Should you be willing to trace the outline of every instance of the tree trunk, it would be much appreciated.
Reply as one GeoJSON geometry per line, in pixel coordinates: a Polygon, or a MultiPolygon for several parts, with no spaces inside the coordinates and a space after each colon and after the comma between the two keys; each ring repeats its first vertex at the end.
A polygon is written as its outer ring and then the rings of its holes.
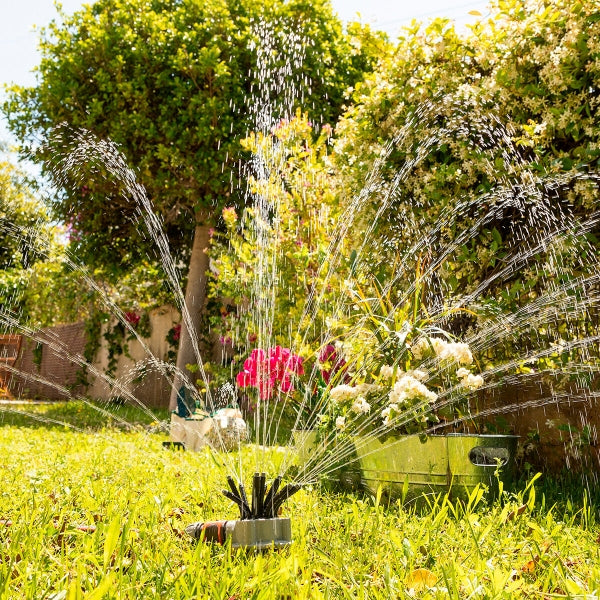
{"type": "Polygon", "coordinates": [[[186,380],[191,385],[199,375],[186,370],[186,365],[198,363],[201,357],[196,355],[192,338],[193,334],[198,341],[201,316],[205,303],[207,287],[207,274],[209,267],[209,260],[207,252],[210,242],[210,227],[206,225],[197,225],[195,230],[185,297],[185,304],[189,313],[189,320],[182,316],[180,337],[176,363],[178,371],[175,376],[170,398],[169,408],[174,411],[177,407],[177,393],[186,380]],[[189,332],[191,327],[193,333],[189,332]]]}

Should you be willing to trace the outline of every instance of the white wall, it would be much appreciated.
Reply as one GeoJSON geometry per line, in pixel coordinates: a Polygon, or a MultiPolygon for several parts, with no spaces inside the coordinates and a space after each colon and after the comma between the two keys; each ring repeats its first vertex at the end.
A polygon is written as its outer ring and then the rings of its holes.
{"type": "MultiPolygon", "coordinates": [[[[108,383],[100,378],[94,379],[91,375],[87,378],[91,383],[87,391],[87,395],[95,399],[108,400],[114,396],[124,397],[123,388],[133,394],[140,402],[149,407],[168,406],[170,390],[166,379],[155,368],[151,368],[148,360],[150,355],[137,340],[127,341],[130,358],[124,355],[118,356],[117,367],[114,377],[122,387],[121,391],[116,387],[112,389],[108,383]],[[135,365],[146,364],[148,368],[141,382],[131,381],[138,373],[135,365]]],[[[181,320],[178,311],[171,306],[165,306],[150,312],[151,336],[145,342],[151,355],[162,361],[166,359],[167,352],[170,348],[166,338],[168,331],[181,320]]],[[[105,372],[108,366],[108,343],[103,336],[107,328],[103,327],[101,334],[101,345],[97,353],[93,366],[101,372],[105,372]]]]}

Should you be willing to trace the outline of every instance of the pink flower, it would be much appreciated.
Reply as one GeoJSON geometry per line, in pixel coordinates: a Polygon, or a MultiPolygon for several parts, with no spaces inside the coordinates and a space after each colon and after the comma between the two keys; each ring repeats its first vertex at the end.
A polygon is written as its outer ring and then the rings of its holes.
{"type": "Polygon", "coordinates": [[[236,375],[236,382],[239,387],[248,387],[250,384],[250,374],[244,371],[241,372],[236,375]]]}
{"type": "Polygon", "coordinates": [[[136,327],[139,322],[141,318],[141,316],[134,312],[126,312],[124,315],[125,320],[129,323],[134,327],[136,327]]]}
{"type": "Polygon", "coordinates": [[[265,350],[259,348],[252,350],[251,355],[243,362],[243,370],[236,377],[236,382],[239,387],[253,387],[257,388],[260,399],[270,399],[278,388],[283,393],[288,394],[294,392],[293,377],[304,373],[302,358],[291,352],[288,348],[284,348],[279,345],[265,350]]]}
{"type": "Polygon", "coordinates": [[[331,344],[327,344],[321,351],[319,355],[319,362],[324,363],[328,361],[333,357],[337,356],[336,347],[331,344]]]}
{"type": "Polygon", "coordinates": [[[297,375],[304,375],[303,358],[297,355],[292,355],[288,362],[288,369],[297,375]]]}
{"type": "MultiPolygon", "coordinates": [[[[331,344],[327,344],[321,351],[319,357],[319,362],[322,366],[321,370],[321,374],[325,383],[328,384],[333,376],[346,368],[346,361],[338,355],[336,348],[331,344]]],[[[343,376],[343,380],[346,381],[347,376],[343,376]]]]}
{"type": "Polygon", "coordinates": [[[283,392],[287,394],[293,391],[293,387],[291,377],[291,376],[287,373],[282,376],[280,387],[282,391],[283,392]]]}
{"type": "Polygon", "coordinates": [[[264,350],[259,348],[258,349],[254,349],[251,353],[250,359],[255,362],[260,362],[265,360],[266,354],[264,350]]]}

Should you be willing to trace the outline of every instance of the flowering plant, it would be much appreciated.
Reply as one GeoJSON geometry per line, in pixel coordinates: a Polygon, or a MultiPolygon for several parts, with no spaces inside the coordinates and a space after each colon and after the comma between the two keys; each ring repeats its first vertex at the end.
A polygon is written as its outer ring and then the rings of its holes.
{"type": "Polygon", "coordinates": [[[328,409],[320,418],[322,427],[327,430],[349,431],[356,433],[372,432],[382,434],[392,432],[405,434],[420,433],[442,420],[447,421],[469,415],[468,395],[483,384],[483,376],[471,372],[473,357],[467,344],[453,341],[446,332],[439,330],[435,336],[425,334],[418,337],[414,344],[405,344],[402,360],[392,364],[382,364],[377,372],[356,376],[351,383],[342,383],[329,389],[328,409]]]}
{"type": "Polygon", "coordinates": [[[138,324],[140,322],[141,316],[137,313],[133,311],[128,311],[130,312],[125,312],[124,315],[125,320],[135,328],[138,324]]]}
{"type": "Polygon", "coordinates": [[[391,298],[391,291],[375,281],[373,296],[368,298],[357,287],[352,298],[356,314],[354,323],[346,323],[337,350],[344,353],[343,359],[337,354],[336,362],[343,361],[345,380],[338,378],[328,387],[326,408],[319,417],[321,429],[325,431],[386,434],[391,432],[403,434],[421,433],[441,421],[447,422],[470,417],[469,396],[483,384],[483,376],[472,372],[473,356],[468,344],[457,340],[449,333],[434,323],[450,319],[454,312],[463,312],[458,309],[439,312],[434,321],[422,305],[421,271],[419,266],[412,293],[396,304],[391,298]]]}
{"type": "Polygon", "coordinates": [[[266,350],[260,348],[254,349],[244,362],[242,371],[237,374],[236,383],[240,388],[252,387],[257,388],[260,400],[270,400],[276,393],[291,394],[294,390],[294,377],[304,374],[303,359],[286,348],[277,345],[266,350]]]}
{"type": "Polygon", "coordinates": [[[346,379],[348,378],[344,373],[346,366],[346,361],[340,354],[337,348],[332,344],[326,344],[321,350],[318,357],[318,365],[321,378],[325,384],[329,384],[337,376],[342,376],[346,379]]]}
{"type": "Polygon", "coordinates": [[[167,342],[172,346],[176,347],[179,341],[181,333],[181,323],[177,323],[167,332],[166,337],[167,342]]]}

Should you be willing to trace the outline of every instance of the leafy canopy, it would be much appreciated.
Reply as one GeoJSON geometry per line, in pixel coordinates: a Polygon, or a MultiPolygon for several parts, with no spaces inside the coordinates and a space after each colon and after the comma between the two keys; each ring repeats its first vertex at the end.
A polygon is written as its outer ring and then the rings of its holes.
{"type": "MultiPolygon", "coordinates": [[[[276,110],[293,111],[294,103],[300,102],[316,123],[334,122],[341,111],[346,88],[354,85],[374,62],[379,43],[384,39],[354,27],[351,35],[345,35],[327,0],[261,0],[100,0],[42,30],[40,48],[43,58],[37,69],[37,85],[31,88],[12,87],[4,107],[12,131],[23,144],[23,151],[42,165],[46,173],[52,170],[54,156],[66,149],[36,142],[49,140],[51,129],[64,122],[74,129],[85,128],[100,138],[110,138],[120,146],[165,223],[172,248],[186,251],[195,224],[213,224],[222,207],[235,201],[240,154],[239,141],[254,127],[260,112],[256,107],[258,101],[276,110]],[[288,64],[301,65],[301,74],[286,80],[283,76],[288,64]]],[[[55,207],[57,216],[77,230],[76,249],[88,261],[123,268],[138,260],[145,241],[138,231],[135,208],[122,184],[107,176],[101,157],[91,157],[86,171],[75,180],[67,178],[55,207]]]]}
{"type": "Polygon", "coordinates": [[[27,268],[40,258],[40,251],[51,242],[53,233],[47,208],[37,197],[31,183],[23,172],[9,162],[1,161],[0,168],[0,270],[27,268]]]}
{"type": "MultiPolygon", "coordinates": [[[[492,17],[473,26],[470,35],[460,36],[448,20],[436,20],[426,26],[416,24],[402,32],[395,50],[382,60],[380,66],[353,95],[354,103],[337,128],[336,166],[351,196],[360,193],[374,169],[378,174],[371,201],[366,207],[362,223],[369,223],[383,202],[388,202],[391,218],[379,220],[378,231],[381,242],[371,255],[384,266],[391,251],[408,248],[427,231],[438,231],[428,242],[442,249],[457,240],[458,246],[446,262],[445,284],[436,291],[441,295],[474,290],[549,227],[587,217],[597,206],[597,183],[582,176],[600,167],[600,142],[597,112],[600,71],[597,58],[600,35],[600,13],[596,2],[588,0],[529,3],[523,0],[499,0],[492,5],[492,17]],[[548,191],[545,184],[558,175],[563,178],[548,191]],[[483,211],[494,212],[493,217],[479,224],[483,211]],[[479,233],[460,238],[470,227],[475,227],[479,233]],[[485,194],[505,190],[480,202],[485,194]],[[534,214],[543,205],[544,216],[534,214]],[[537,203],[536,194],[547,198],[537,203]]],[[[539,293],[549,273],[543,272],[550,259],[542,253],[538,257],[539,267],[508,292],[505,284],[494,290],[509,310],[539,293]]],[[[558,248],[547,249],[558,254],[566,269],[572,259],[558,248]]],[[[595,226],[583,242],[595,242],[599,230],[595,226]]]]}

